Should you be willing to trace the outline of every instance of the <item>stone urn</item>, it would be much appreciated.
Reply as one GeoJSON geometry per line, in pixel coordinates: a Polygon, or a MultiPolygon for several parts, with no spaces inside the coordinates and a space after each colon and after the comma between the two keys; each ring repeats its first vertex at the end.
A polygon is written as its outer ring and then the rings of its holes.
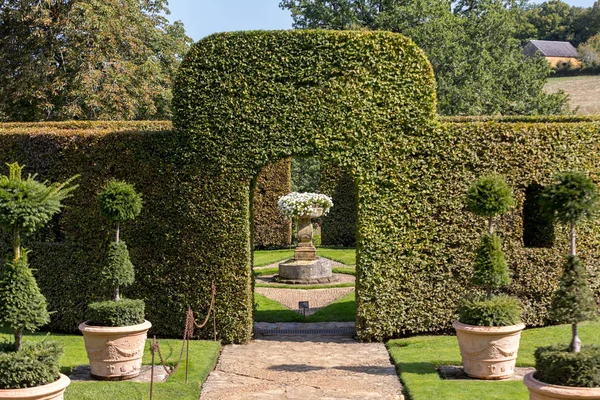
{"type": "Polygon", "coordinates": [[[134,378],[140,374],[144,349],[148,331],[152,325],[149,321],[136,325],[120,327],[88,326],[86,321],[78,326],[83,334],[87,353],[90,364],[92,377],[103,380],[124,380],[134,378]]]}
{"type": "Polygon", "coordinates": [[[49,384],[29,388],[11,389],[0,389],[0,400],[13,400],[17,399],[24,400],[64,400],[64,392],[70,383],[70,379],[61,373],[58,380],[49,384]]]}
{"type": "Polygon", "coordinates": [[[514,370],[520,341],[521,331],[526,327],[522,323],[510,326],[500,326],[496,327],[467,325],[456,321],[452,324],[456,331],[463,363],[464,371],[468,376],[475,378],[493,380],[510,378],[514,374],[514,370]]]}
{"type": "Polygon", "coordinates": [[[530,395],[529,400],[559,400],[575,399],[596,400],[600,400],[600,388],[592,388],[572,387],[553,385],[544,383],[537,380],[534,377],[535,372],[532,372],[525,375],[523,382],[529,390],[530,395]]]}
{"type": "Polygon", "coordinates": [[[298,216],[298,230],[297,239],[298,243],[294,253],[294,261],[312,261],[316,260],[316,249],[313,244],[313,231],[311,219],[320,217],[323,213],[323,208],[313,207],[312,212],[309,214],[298,216]]]}

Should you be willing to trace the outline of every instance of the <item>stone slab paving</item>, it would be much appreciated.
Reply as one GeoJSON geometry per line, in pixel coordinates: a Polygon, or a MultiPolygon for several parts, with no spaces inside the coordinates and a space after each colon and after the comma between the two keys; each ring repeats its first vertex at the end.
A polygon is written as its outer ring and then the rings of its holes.
{"type": "Polygon", "coordinates": [[[402,389],[384,344],[380,343],[361,343],[345,336],[311,336],[307,335],[263,338],[251,341],[248,345],[224,345],[219,361],[203,386],[200,400],[272,400],[279,399],[302,400],[366,400],[370,399],[403,400],[402,389]]]}
{"type": "MultiPolygon", "coordinates": [[[[74,381],[104,382],[101,380],[94,379],[91,375],[91,369],[89,365],[82,365],[74,368],[69,378],[74,381]]],[[[126,381],[130,382],[151,382],[152,367],[148,365],[142,365],[140,375],[126,381]]],[[[154,382],[165,382],[169,376],[168,373],[163,366],[154,366],[154,382]]]]}
{"type": "Polygon", "coordinates": [[[295,311],[299,311],[298,303],[302,301],[309,301],[309,309],[306,314],[309,315],[328,305],[354,291],[354,287],[303,290],[295,289],[285,289],[270,287],[256,287],[255,291],[260,294],[276,301],[288,308],[295,311]]]}
{"type": "MultiPolygon", "coordinates": [[[[447,365],[445,366],[439,366],[438,371],[440,375],[443,379],[460,380],[476,380],[476,378],[472,378],[468,376],[464,371],[462,366],[455,366],[447,365]]],[[[527,373],[535,371],[535,368],[531,367],[515,367],[514,375],[506,380],[515,380],[522,381],[524,377],[527,373]]]]}
{"type": "Polygon", "coordinates": [[[254,336],[260,339],[263,336],[292,335],[343,335],[351,337],[356,336],[355,322],[335,322],[299,323],[277,322],[272,323],[264,322],[254,322],[254,336]]]}

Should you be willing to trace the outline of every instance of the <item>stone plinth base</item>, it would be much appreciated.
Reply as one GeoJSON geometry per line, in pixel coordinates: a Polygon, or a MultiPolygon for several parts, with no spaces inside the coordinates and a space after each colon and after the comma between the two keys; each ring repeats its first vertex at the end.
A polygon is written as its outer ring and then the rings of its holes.
{"type": "Polygon", "coordinates": [[[318,258],[314,261],[304,261],[291,259],[279,264],[279,274],[277,280],[282,283],[302,284],[311,283],[327,283],[336,281],[338,279],[332,273],[331,261],[323,258],[318,258]]]}
{"type": "Polygon", "coordinates": [[[297,261],[307,261],[314,262],[317,260],[316,253],[316,249],[312,244],[309,246],[299,246],[295,248],[294,255],[294,260],[297,261]]]}

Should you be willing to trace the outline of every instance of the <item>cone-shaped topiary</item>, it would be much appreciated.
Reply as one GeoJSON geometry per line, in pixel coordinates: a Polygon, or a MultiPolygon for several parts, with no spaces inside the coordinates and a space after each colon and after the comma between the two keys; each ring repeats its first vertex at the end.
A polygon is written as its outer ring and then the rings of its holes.
{"type": "MultiPolygon", "coordinates": [[[[50,322],[49,314],[46,308],[47,306],[46,300],[41,293],[27,262],[27,251],[23,251],[19,259],[7,259],[1,274],[0,275],[0,311],[0,325],[17,329],[35,331],[38,327],[50,322]]],[[[20,343],[15,342],[15,347],[20,347],[20,343]]]]}
{"type": "Polygon", "coordinates": [[[120,288],[131,285],[134,281],[135,277],[134,267],[130,260],[128,249],[124,241],[120,240],[120,222],[133,219],[141,212],[142,204],[142,198],[131,184],[113,179],[109,181],[105,187],[98,195],[98,201],[101,212],[109,219],[116,224],[116,230],[115,241],[109,244],[107,255],[107,262],[101,272],[103,282],[114,291],[114,303],[108,302],[93,303],[89,305],[90,318],[98,325],[111,326],[116,323],[130,325],[142,323],[144,314],[144,305],[142,301],[121,301],[120,288]]]}
{"type": "Polygon", "coordinates": [[[9,176],[0,175],[0,227],[13,235],[14,256],[8,260],[0,275],[0,324],[15,331],[15,350],[19,351],[22,346],[22,335],[24,329],[33,330],[49,322],[45,299],[41,294],[33,276],[28,267],[26,253],[21,250],[21,233],[34,231],[48,222],[62,207],[61,201],[68,197],[77,186],[69,186],[70,182],[77,177],[73,177],[62,183],[49,184],[36,181],[35,176],[29,175],[26,179],[22,178],[22,167],[15,163],[9,165],[9,176]]]}
{"type": "Polygon", "coordinates": [[[510,278],[505,257],[501,248],[502,244],[501,240],[496,234],[484,234],[482,237],[481,245],[477,251],[474,263],[474,274],[472,280],[473,284],[482,287],[488,291],[501,288],[510,284],[510,278]]]}
{"type": "Polygon", "coordinates": [[[543,211],[554,218],[558,222],[569,226],[571,247],[569,257],[561,280],[560,287],[555,293],[550,314],[560,321],[572,323],[572,338],[570,346],[570,350],[574,352],[581,352],[581,342],[578,336],[578,323],[596,316],[597,308],[587,281],[587,274],[583,265],[576,255],[576,239],[575,226],[585,220],[594,218],[598,209],[600,198],[596,184],[584,174],[579,172],[566,172],[555,176],[556,182],[552,185],[547,186],[542,193],[541,200],[541,206],[543,211]]]}

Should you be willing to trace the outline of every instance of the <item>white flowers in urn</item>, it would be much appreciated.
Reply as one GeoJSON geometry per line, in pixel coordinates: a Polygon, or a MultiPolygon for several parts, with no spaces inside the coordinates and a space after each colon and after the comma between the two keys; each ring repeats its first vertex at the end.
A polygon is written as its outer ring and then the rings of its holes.
{"type": "Polygon", "coordinates": [[[278,203],[278,208],[283,215],[289,218],[313,214],[315,213],[316,209],[322,209],[322,215],[326,215],[333,204],[332,200],[330,197],[323,194],[315,193],[304,193],[292,192],[290,194],[280,197],[278,203]]]}

